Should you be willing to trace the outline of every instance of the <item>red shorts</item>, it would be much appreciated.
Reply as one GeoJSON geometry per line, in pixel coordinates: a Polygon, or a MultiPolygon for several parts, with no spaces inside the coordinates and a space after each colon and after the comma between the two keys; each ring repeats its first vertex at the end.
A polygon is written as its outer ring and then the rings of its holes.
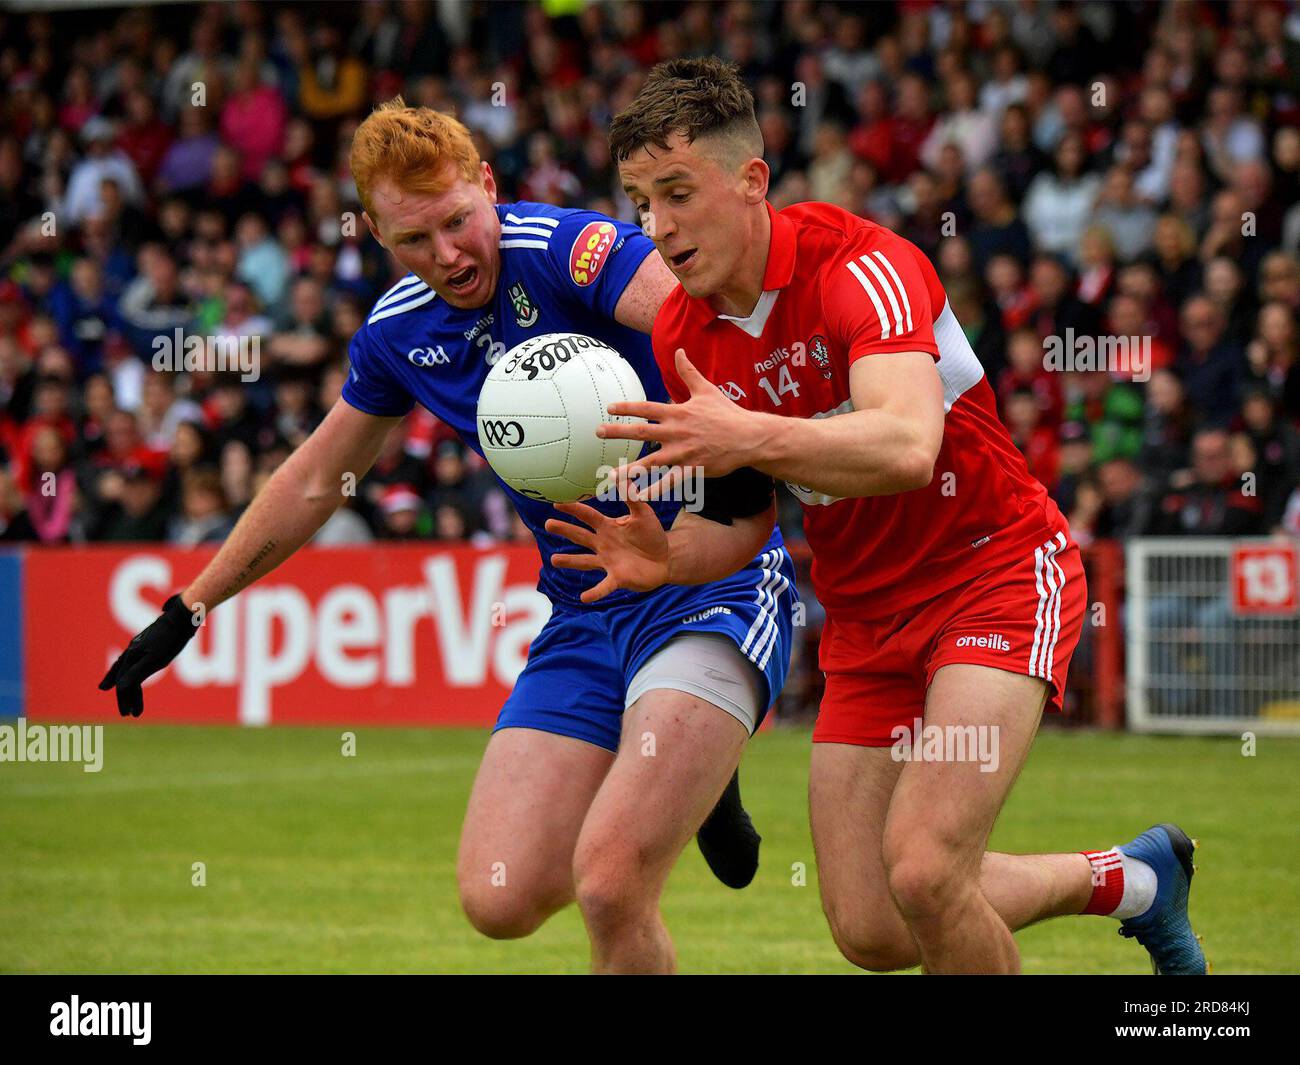
{"type": "Polygon", "coordinates": [[[827,678],[812,741],[888,747],[896,740],[894,729],[922,718],[927,689],[939,667],[956,663],[981,665],[1045,679],[1049,686],[1047,710],[1060,712],[1070,659],[1081,633],[1088,595],[1079,547],[1062,531],[1022,562],[984,574],[900,613],[869,621],[827,619],[820,642],[819,663],[827,678]]]}

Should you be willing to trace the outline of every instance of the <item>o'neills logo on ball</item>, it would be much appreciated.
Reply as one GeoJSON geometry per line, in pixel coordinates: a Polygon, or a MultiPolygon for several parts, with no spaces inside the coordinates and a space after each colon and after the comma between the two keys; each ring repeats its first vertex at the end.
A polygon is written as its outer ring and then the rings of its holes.
{"type": "Polygon", "coordinates": [[[591,222],[579,234],[573,244],[570,257],[571,276],[576,285],[585,286],[591,284],[597,277],[609,254],[617,234],[615,226],[608,222],[591,222]]]}

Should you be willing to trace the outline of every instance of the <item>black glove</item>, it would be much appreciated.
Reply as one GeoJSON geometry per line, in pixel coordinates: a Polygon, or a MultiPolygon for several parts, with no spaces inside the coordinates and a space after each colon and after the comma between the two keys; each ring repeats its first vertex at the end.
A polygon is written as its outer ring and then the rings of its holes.
{"type": "Polygon", "coordinates": [[[166,667],[184,648],[197,632],[194,616],[177,594],[167,600],[158,619],[134,637],[100,682],[98,690],[107,691],[115,687],[120,716],[139,717],[143,711],[142,684],[148,677],[166,667]]]}

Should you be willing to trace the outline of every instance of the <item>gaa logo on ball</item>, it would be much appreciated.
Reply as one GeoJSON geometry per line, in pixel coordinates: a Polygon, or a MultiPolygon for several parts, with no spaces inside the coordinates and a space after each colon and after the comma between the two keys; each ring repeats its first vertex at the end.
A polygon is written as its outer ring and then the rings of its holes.
{"type": "Polygon", "coordinates": [[[495,448],[501,447],[516,448],[523,445],[525,437],[524,430],[517,420],[504,421],[495,419],[485,419],[480,422],[480,434],[484,441],[489,445],[495,448]]]}
{"type": "Polygon", "coordinates": [[[604,422],[633,423],[643,419],[610,416],[608,404],[645,400],[644,389],[633,367],[616,351],[598,339],[573,333],[552,333],[529,338],[506,353],[493,366],[479,394],[476,421],[484,456],[504,483],[528,497],[566,503],[595,495],[604,478],[601,472],[639,457],[643,444],[639,441],[598,439],[595,429],[604,422]]]}

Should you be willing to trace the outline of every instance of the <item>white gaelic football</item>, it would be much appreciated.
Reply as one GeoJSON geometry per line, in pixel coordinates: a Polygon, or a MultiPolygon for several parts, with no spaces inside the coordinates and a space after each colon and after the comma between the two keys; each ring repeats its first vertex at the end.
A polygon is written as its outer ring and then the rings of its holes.
{"type": "Polygon", "coordinates": [[[569,502],[595,495],[608,470],[641,455],[642,441],[599,439],[594,431],[603,422],[630,424],[644,419],[608,415],[610,403],[645,400],[643,387],[634,369],[620,354],[596,338],[574,333],[551,333],[528,338],[504,354],[493,366],[479,394],[476,422],[483,453],[500,478],[521,494],[554,502],[569,502]]]}

